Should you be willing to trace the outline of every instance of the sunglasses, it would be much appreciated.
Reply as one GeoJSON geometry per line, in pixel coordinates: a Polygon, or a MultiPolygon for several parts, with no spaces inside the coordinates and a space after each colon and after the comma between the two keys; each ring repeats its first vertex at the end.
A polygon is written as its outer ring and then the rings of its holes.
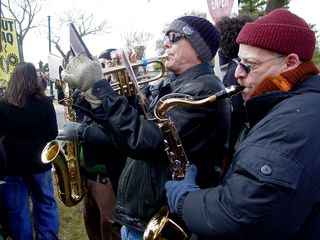
{"type": "Polygon", "coordinates": [[[268,59],[259,63],[242,63],[240,59],[241,58],[236,58],[232,60],[238,65],[236,66],[240,66],[247,74],[249,74],[252,67],[255,67],[263,64],[264,63],[275,59],[284,57],[285,56],[281,55],[270,59],[268,59]]]}
{"type": "Polygon", "coordinates": [[[164,41],[164,42],[169,41],[171,43],[175,43],[179,41],[183,38],[185,37],[185,36],[179,33],[173,32],[171,32],[165,36],[164,41]]]}

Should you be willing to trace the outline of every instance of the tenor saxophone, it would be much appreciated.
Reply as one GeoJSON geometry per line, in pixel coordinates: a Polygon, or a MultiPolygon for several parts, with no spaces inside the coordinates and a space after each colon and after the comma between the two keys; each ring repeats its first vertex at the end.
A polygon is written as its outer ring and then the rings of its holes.
{"type": "MultiPolygon", "coordinates": [[[[170,168],[172,175],[172,179],[177,180],[182,180],[185,176],[189,163],[187,156],[173,123],[168,116],[168,114],[173,108],[178,107],[200,106],[211,102],[212,103],[218,100],[230,97],[242,91],[244,87],[233,85],[215,94],[202,99],[194,99],[192,96],[184,94],[174,93],[166,95],[160,99],[155,107],[154,114],[157,120],[158,124],[164,135],[165,140],[164,141],[165,148],[170,164],[170,168]]],[[[143,239],[145,240],[162,239],[168,239],[164,236],[160,236],[164,227],[169,228],[171,233],[175,233],[176,237],[175,239],[187,239],[188,236],[185,230],[169,218],[169,210],[167,206],[162,206],[160,210],[151,218],[144,232],[143,239]]]]}
{"type": "MultiPolygon", "coordinates": [[[[66,206],[71,207],[77,205],[82,199],[85,193],[85,189],[84,187],[80,170],[79,149],[77,142],[73,140],[69,140],[65,141],[64,147],[58,140],[53,140],[46,145],[42,152],[41,156],[42,162],[47,163],[52,163],[54,167],[53,170],[53,174],[55,182],[56,190],[60,199],[66,206]]],[[[72,93],[69,88],[69,95],[64,100],[67,110],[66,119],[70,121],[75,121],[76,119],[75,111],[72,107],[72,93]]]]}

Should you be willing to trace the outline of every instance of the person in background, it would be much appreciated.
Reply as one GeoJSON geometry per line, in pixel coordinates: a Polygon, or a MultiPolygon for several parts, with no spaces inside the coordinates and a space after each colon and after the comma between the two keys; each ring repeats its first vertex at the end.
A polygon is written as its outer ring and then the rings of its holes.
{"type": "Polygon", "coordinates": [[[3,144],[6,155],[6,167],[3,178],[6,184],[2,185],[4,188],[1,197],[4,202],[7,217],[8,233],[11,238],[15,240],[22,240],[33,239],[33,225],[36,239],[58,239],[59,221],[58,210],[54,195],[51,172],[52,165],[42,163],[41,158],[41,153],[47,142],[51,141],[57,136],[58,132],[55,110],[51,99],[45,96],[43,87],[40,83],[36,69],[32,63],[21,62],[17,64],[12,74],[5,93],[1,96],[0,103],[0,137],[3,137],[3,144]],[[32,213],[28,210],[30,209],[29,198],[32,202],[32,213]]]}
{"type": "Polygon", "coordinates": [[[61,72],[63,71],[63,67],[61,66],[60,65],[58,70],[59,72],[59,81],[58,79],[55,83],[55,87],[57,91],[57,96],[58,104],[63,105],[65,105],[65,94],[63,88],[63,83],[61,81],[61,72]]]}
{"type": "MultiPolygon", "coordinates": [[[[169,160],[164,148],[165,135],[154,120],[154,110],[157,102],[164,96],[171,93],[183,93],[199,98],[208,96],[224,89],[222,82],[215,76],[211,62],[219,47],[220,41],[220,33],[209,21],[203,18],[194,16],[186,16],[175,19],[166,32],[163,45],[166,49],[166,68],[172,72],[169,79],[160,81],[159,91],[150,102],[143,106],[146,110],[146,116],[139,110],[142,106],[131,106],[126,97],[118,95],[103,78],[98,70],[99,64],[81,55],[74,62],[70,62],[65,71],[63,80],[84,92],[92,91],[92,100],[101,101],[104,111],[104,115],[100,122],[105,133],[111,136],[112,142],[128,156],[125,166],[120,176],[114,217],[116,221],[123,225],[121,232],[122,239],[141,239],[146,226],[150,219],[166,202],[164,183],[172,177],[169,160]],[[81,62],[80,66],[76,62],[81,62]]],[[[176,107],[168,113],[176,128],[189,161],[197,165],[200,173],[196,182],[202,187],[214,186],[219,181],[221,174],[219,167],[225,153],[228,134],[228,114],[226,101],[222,100],[211,105],[196,106],[188,108],[176,107]]],[[[176,147],[173,141],[170,147],[176,147]]]]}
{"type": "MultiPolygon", "coordinates": [[[[245,16],[226,17],[228,16],[223,17],[217,21],[215,25],[221,34],[221,44],[218,52],[220,67],[223,77],[222,81],[226,88],[232,85],[238,85],[236,77],[234,75],[237,65],[237,63],[233,60],[238,58],[239,45],[236,41],[236,37],[244,25],[248,22],[254,21],[254,18],[250,16],[244,15],[245,16]]],[[[231,110],[230,123],[229,141],[228,152],[228,162],[226,162],[226,167],[230,164],[230,160],[231,160],[234,153],[234,148],[236,141],[246,119],[246,113],[244,107],[244,102],[241,94],[231,96],[230,101],[231,110]]]]}
{"type": "Polygon", "coordinates": [[[38,75],[40,83],[43,87],[44,92],[45,92],[48,84],[47,81],[47,79],[45,79],[45,76],[42,72],[38,72],[38,75]]]}
{"type": "MultiPolygon", "coordinates": [[[[114,53],[115,53],[117,49],[114,48],[110,48],[102,52],[98,57],[98,59],[101,65],[102,69],[106,69],[112,67],[114,67],[117,60],[112,59],[111,54],[115,59],[114,53]]],[[[105,76],[109,83],[113,82],[112,81],[112,74],[109,74],[105,76]]]]}
{"type": "Polygon", "coordinates": [[[281,240],[285,239],[304,240],[302,239],[315,240],[320,238],[320,178],[319,174],[320,164],[320,137],[319,133],[320,117],[319,107],[320,97],[320,80],[319,71],[312,60],[316,44],[315,34],[305,20],[285,9],[276,9],[265,16],[245,25],[237,36],[236,42],[240,45],[238,54],[239,58],[235,74],[238,81],[244,88],[242,95],[248,115],[248,121],[238,140],[230,169],[220,184],[215,187],[200,190],[195,180],[197,173],[197,166],[191,165],[184,180],[180,181],[169,181],[165,184],[170,211],[178,214],[192,232],[208,239],[238,239],[281,240]]]}

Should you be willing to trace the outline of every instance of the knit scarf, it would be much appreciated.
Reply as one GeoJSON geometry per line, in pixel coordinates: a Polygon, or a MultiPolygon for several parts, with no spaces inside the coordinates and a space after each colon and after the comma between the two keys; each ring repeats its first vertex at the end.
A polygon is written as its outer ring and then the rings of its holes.
{"type": "Polygon", "coordinates": [[[296,84],[301,82],[305,80],[310,76],[315,75],[319,73],[318,69],[312,61],[308,61],[300,64],[297,68],[281,73],[276,74],[265,78],[255,91],[253,95],[253,96],[257,96],[263,94],[267,92],[276,91],[281,90],[279,91],[287,92],[296,84]]]}

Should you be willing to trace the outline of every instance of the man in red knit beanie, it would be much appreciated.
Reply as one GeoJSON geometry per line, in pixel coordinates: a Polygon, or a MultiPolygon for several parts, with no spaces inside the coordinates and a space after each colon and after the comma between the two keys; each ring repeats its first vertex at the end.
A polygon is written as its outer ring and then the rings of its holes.
{"type": "Polygon", "coordinates": [[[285,9],[277,9],[265,16],[244,26],[237,38],[237,43],[240,44],[235,75],[240,85],[244,87],[243,93],[248,119],[238,139],[232,164],[221,183],[217,187],[206,189],[198,189],[194,180],[197,174],[197,169],[193,164],[189,168],[183,181],[168,181],[165,186],[170,210],[181,217],[191,232],[201,239],[257,239],[261,240],[304,239],[320,239],[320,136],[319,132],[320,120],[319,104],[320,100],[320,78],[318,69],[312,61],[316,43],[315,34],[303,19],[285,9]]]}

